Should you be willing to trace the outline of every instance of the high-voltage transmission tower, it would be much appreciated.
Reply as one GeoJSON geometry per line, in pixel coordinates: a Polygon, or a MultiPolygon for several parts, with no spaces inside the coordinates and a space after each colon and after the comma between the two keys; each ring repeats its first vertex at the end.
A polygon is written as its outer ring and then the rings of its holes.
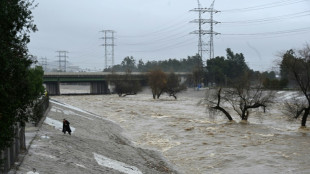
{"type": "Polygon", "coordinates": [[[211,5],[209,9],[208,10],[209,14],[210,12],[210,20],[207,22],[210,23],[210,31],[209,36],[210,34],[209,49],[209,59],[214,58],[214,48],[213,35],[217,35],[221,33],[214,32],[213,29],[213,24],[216,24],[220,22],[218,22],[213,20],[213,15],[214,13],[218,13],[220,11],[214,10],[214,4],[215,0],[214,0],[211,5]]]}
{"type": "Polygon", "coordinates": [[[203,61],[203,52],[208,51],[209,51],[209,59],[214,58],[214,52],[213,35],[216,35],[220,33],[218,33],[213,31],[213,24],[216,24],[220,22],[218,22],[213,20],[213,14],[219,12],[219,11],[213,9],[214,5],[214,0],[212,3],[210,7],[211,8],[202,8],[200,3],[199,0],[197,0],[198,4],[198,8],[195,8],[192,10],[189,11],[198,12],[199,16],[199,19],[194,19],[196,20],[191,21],[191,23],[198,23],[199,27],[199,29],[190,33],[191,34],[198,34],[198,53],[202,59],[203,61]],[[202,18],[202,14],[207,12],[210,13],[210,19],[204,19],[202,18]],[[207,43],[203,41],[203,35],[207,35],[206,34],[210,35],[208,44],[205,44],[207,43]],[[203,30],[203,24],[205,24],[208,23],[210,24],[210,30],[203,30]],[[202,46],[209,45],[209,49],[207,50],[202,46]]]}
{"type": "Polygon", "coordinates": [[[43,58],[42,56],[41,61],[41,65],[44,71],[48,70],[47,69],[47,58],[45,57],[43,58]]]}
{"type": "Polygon", "coordinates": [[[59,71],[64,72],[66,72],[66,65],[68,56],[66,55],[70,52],[66,51],[56,51],[58,52],[58,56],[57,56],[59,59],[59,71]]]}
{"type": "Polygon", "coordinates": [[[191,34],[198,34],[198,53],[203,60],[203,52],[208,50],[203,48],[204,44],[205,46],[206,44],[203,40],[202,36],[207,32],[206,30],[202,30],[202,25],[206,23],[206,19],[202,19],[202,15],[205,11],[205,9],[203,8],[201,8],[201,4],[200,4],[199,0],[197,0],[198,4],[198,8],[195,8],[192,10],[189,11],[198,12],[198,14],[199,18],[189,22],[194,23],[198,23],[198,30],[196,30],[190,33],[191,34]]]}
{"type": "Polygon", "coordinates": [[[109,64],[112,68],[114,65],[114,45],[115,47],[114,40],[114,35],[115,31],[111,30],[102,30],[101,32],[105,33],[104,34],[104,35],[101,39],[105,40],[104,41],[104,44],[101,45],[104,46],[105,50],[105,68],[106,70],[109,66],[109,64]]]}

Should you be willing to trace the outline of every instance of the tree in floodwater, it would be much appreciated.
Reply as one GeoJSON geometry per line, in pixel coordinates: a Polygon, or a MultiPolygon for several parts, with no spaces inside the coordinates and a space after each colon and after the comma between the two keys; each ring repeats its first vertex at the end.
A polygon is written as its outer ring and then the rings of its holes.
{"type": "Polygon", "coordinates": [[[128,72],[124,75],[120,75],[114,74],[109,76],[108,78],[111,83],[114,84],[115,88],[114,90],[119,96],[120,97],[124,97],[128,95],[134,95],[141,91],[142,90],[141,86],[140,81],[132,77],[131,73],[128,72]]]}
{"type": "Polygon", "coordinates": [[[186,86],[180,84],[180,80],[178,76],[174,73],[170,73],[167,78],[167,83],[164,91],[170,96],[174,97],[176,100],[177,98],[176,94],[184,90],[186,90],[186,86]]]}
{"type": "Polygon", "coordinates": [[[223,95],[223,90],[226,90],[221,87],[217,88],[219,89],[211,89],[206,92],[206,94],[205,101],[209,110],[209,111],[213,112],[209,115],[212,116],[218,113],[219,112],[223,113],[227,118],[228,120],[232,121],[233,119],[229,113],[221,104],[222,104],[229,99],[226,98],[225,91],[223,95]]]}
{"type": "Polygon", "coordinates": [[[274,93],[273,91],[268,91],[264,89],[262,83],[258,83],[257,85],[251,85],[249,78],[244,74],[244,78],[237,80],[239,81],[234,81],[234,87],[230,88],[221,88],[221,87],[217,90],[208,90],[205,100],[210,111],[222,112],[230,121],[233,120],[232,116],[226,109],[226,107],[223,107],[223,104],[226,103],[230,104],[235,112],[240,116],[241,120],[246,121],[248,120],[250,113],[253,109],[263,108],[264,112],[266,107],[273,103],[274,93]]]}
{"type": "Polygon", "coordinates": [[[163,93],[167,93],[168,95],[174,97],[176,100],[177,98],[176,94],[186,89],[185,85],[182,85],[181,86],[179,77],[174,73],[171,73],[168,75],[164,72],[160,70],[154,70],[150,72],[149,71],[148,78],[149,85],[152,91],[153,99],[159,99],[159,98],[163,93]]]}
{"type": "Polygon", "coordinates": [[[283,56],[282,62],[281,64],[281,68],[283,68],[283,71],[287,72],[288,76],[289,79],[293,79],[300,90],[300,91],[304,97],[302,98],[298,98],[296,97],[289,101],[286,101],[286,109],[291,117],[298,119],[302,114],[301,127],[305,127],[308,116],[310,112],[310,56],[310,47],[308,44],[301,50],[299,50],[297,54],[292,50],[288,50],[283,56]]]}
{"type": "Polygon", "coordinates": [[[227,100],[231,105],[236,113],[240,116],[241,120],[247,121],[249,117],[250,113],[253,109],[263,108],[264,112],[265,112],[267,106],[268,106],[273,103],[274,93],[274,91],[269,91],[264,89],[262,83],[259,83],[255,85],[251,85],[250,81],[247,79],[249,79],[246,74],[243,78],[234,82],[234,87],[226,91],[225,98],[227,98],[227,100]]]}
{"type": "Polygon", "coordinates": [[[163,71],[159,70],[154,70],[150,72],[149,71],[148,78],[148,82],[150,87],[152,91],[153,99],[157,98],[158,99],[165,90],[167,83],[168,78],[166,74],[163,71]]]}

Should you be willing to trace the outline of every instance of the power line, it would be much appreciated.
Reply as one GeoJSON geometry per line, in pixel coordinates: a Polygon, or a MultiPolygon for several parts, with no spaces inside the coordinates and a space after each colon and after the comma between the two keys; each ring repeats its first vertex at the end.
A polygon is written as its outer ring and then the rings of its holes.
{"type": "Polygon", "coordinates": [[[133,52],[149,52],[160,51],[170,49],[175,49],[181,47],[185,45],[190,45],[196,42],[194,41],[189,41],[189,40],[186,42],[182,41],[182,42],[175,43],[168,45],[153,49],[150,50],[136,51],[133,52]]]}
{"type": "Polygon", "coordinates": [[[277,16],[266,18],[255,19],[249,20],[232,21],[226,22],[220,22],[223,24],[239,24],[237,25],[244,24],[248,24],[259,23],[272,22],[281,20],[294,18],[308,16],[310,15],[310,10],[301,12],[295,13],[293,13],[285,15],[277,16]]]}
{"type": "Polygon", "coordinates": [[[179,33],[175,34],[160,38],[156,39],[151,39],[147,41],[142,42],[128,43],[119,43],[123,45],[128,45],[132,46],[139,45],[137,46],[142,45],[152,45],[161,44],[177,40],[178,39],[183,38],[188,36],[188,34],[184,34],[185,33],[183,32],[181,33],[179,33]],[[179,34],[183,34],[183,35],[181,35],[179,34]]]}
{"type": "MultiPolygon", "coordinates": [[[[158,27],[158,28],[153,30],[153,31],[141,34],[135,35],[118,35],[118,37],[127,38],[143,38],[156,35],[162,35],[164,33],[168,33],[170,31],[174,31],[176,29],[182,28],[182,26],[187,25],[183,22],[187,19],[180,19],[180,17],[177,17],[177,18],[170,21],[166,24],[162,24],[161,26],[163,27],[158,27]],[[179,19],[178,20],[178,21],[175,20],[179,19]]],[[[186,15],[182,15],[182,17],[184,16],[186,15]]],[[[188,14],[187,12],[186,14],[188,14]]]]}
{"type": "Polygon", "coordinates": [[[244,12],[249,11],[262,10],[264,9],[277,7],[290,5],[303,2],[307,2],[308,1],[309,3],[309,0],[282,0],[280,1],[274,2],[260,5],[249,7],[244,8],[232,9],[223,10],[220,12],[244,12]]]}
{"type": "Polygon", "coordinates": [[[305,27],[307,28],[302,28],[287,30],[277,31],[269,32],[253,33],[247,33],[231,34],[221,34],[223,35],[240,36],[258,36],[275,35],[279,35],[284,34],[295,33],[306,32],[310,31],[310,27],[305,27]]]}

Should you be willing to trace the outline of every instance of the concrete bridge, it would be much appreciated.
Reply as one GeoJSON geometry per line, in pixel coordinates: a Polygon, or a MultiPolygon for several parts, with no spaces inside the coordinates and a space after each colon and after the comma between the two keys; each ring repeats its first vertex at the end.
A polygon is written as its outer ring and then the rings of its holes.
{"type": "MultiPolygon", "coordinates": [[[[119,80],[123,80],[125,79],[127,74],[123,72],[113,72],[115,73],[107,72],[53,72],[45,72],[43,78],[43,82],[46,86],[47,91],[51,95],[60,95],[60,83],[85,83],[85,82],[90,84],[90,94],[105,94],[109,93],[110,81],[119,80]],[[117,76],[117,79],[114,78],[117,76]]],[[[131,80],[138,80],[146,84],[147,80],[147,73],[145,72],[132,72],[131,75],[131,80]]],[[[175,73],[181,78],[181,81],[185,81],[189,74],[191,74],[192,73],[184,72],[177,72],[179,73],[175,73]]]]}

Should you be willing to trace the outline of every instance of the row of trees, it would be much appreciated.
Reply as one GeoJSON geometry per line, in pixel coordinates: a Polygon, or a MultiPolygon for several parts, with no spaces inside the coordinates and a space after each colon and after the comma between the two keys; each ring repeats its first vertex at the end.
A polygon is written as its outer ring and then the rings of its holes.
{"type": "Polygon", "coordinates": [[[187,59],[182,59],[178,60],[176,59],[172,59],[160,61],[149,61],[145,62],[141,59],[137,62],[132,56],[128,56],[124,58],[120,65],[116,65],[107,69],[103,70],[106,72],[136,72],[147,72],[151,70],[160,69],[165,72],[191,72],[194,68],[198,66],[202,66],[202,60],[199,55],[194,55],[196,56],[188,56],[187,59]]]}
{"type": "Polygon", "coordinates": [[[216,57],[207,61],[207,71],[206,75],[207,81],[217,85],[217,86],[221,86],[232,87],[237,79],[243,78],[244,74],[247,73],[249,77],[249,81],[253,83],[257,83],[257,79],[263,82],[262,84],[265,88],[272,89],[282,89],[286,87],[288,83],[288,80],[284,78],[280,79],[276,77],[276,73],[274,71],[268,72],[267,71],[263,72],[255,71],[249,68],[245,61],[244,55],[242,53],[238,53],[234,54],[230,48],[226,49],[227,54],[226,58],[222,56],[220,57],[216,57]]]}
{"type": "MultiPolygon", "coordinates": [[[[162,94],[165,93],[177,99],[177,98],[176,94],[186,89],[186,85],[181,83],[180,79],[175,73],[171,73],[167,74],[161,70],[153,70],[148,73],[146,82],[149,86],[151,88],[153,97],[155,99],[159,99],[162,94]]],[[[125,76],[117,75],[113,75],[109,76],[109,81],[110,81],[114,84],[115,88],[114,90],[119,96],[134,95],[141,91],[142,90],[141,85],[141,81],[137,79],[134,79],[134,76],[130,75],[132,74],[127,72],[125,76]]]]}
{"type": "Polygon", "coordinates": [[[242,53],[238,54],[239,53],[235,54],[229,48],[225,51],[227,52],[227,57],[218,57],[211,59],[207,60],[207,72],[208,70],[207,77],[208,81],[216,84],[222,86],[226,86],[232,84],[232,82],[241,77],[245,72],[249,72],[249,70],[250,70],[245,61],[244,55],[242,53]]]}
{"type": "MultiPolygon", "coordinates": [[[[245,68],[243,72],[240,71],[240,77],[230,79],[231,84],[229,88],[220,87],[217,89],[209,90],[205,99],[210,110],[223,113],[229,120],[234,120],[225,107],[228,102],[236,113],[240,116],[241,120],[247,120],[250,114],[254,109],[263,108],[261,111],[265,112],[265,108],[273,103],[275,91],[269,90],[266,84],[266,78],[259,78],[247,70],[245,68]],[[252,81],[256,79],[254,84],[252,81]]],[[[304,48],[296,52],[293,50],[289,50],[283,54],[281,64],[280,62],[282,79],[277,82],[282,83],[290,84],[292,87],[300,89],[301,95],[293,97],[285,102],[285,114],[296,119],[301,117],[301,126],[306,126],[306,122],[310,111],[310,48],[308,44],[304,48]]]]}
{"type": "Polygon", "coordinates": [[[190,72],[193,74],[191,78],[191,84],[188,86],[196,86],[201,83],[208,84],[212,84],[218,86],[231,86],[235,80],[241,78],[245,72],[250,74],[251,79],[248,79],[254,82],[258,78],[262,78],[264,87],[271,89],[282,89],[287,86],[288,80],[286,79],[278,79],[274,71],[269,72],[265,71],[265,72],[254,71],[248,67],[245,61],[245,56],[241,53],[234,53],[229,47],[226,51],[227,54],[226,57],[222,56],[207,60],[207,66],[204,66],[200,55],[190,56],[186,59],[172,59],[161,61],[148,61],[145,63],[141,59],[137,62],[132,56],[124,58],[120,65],[116,65],[103,71],[110,72],[108,71],[117,72],[148,72],[153,70],[160,69],[165,72],[190,72]]]}
{"type": "Polygon", "coordinates": [[[18,122],[23,123],[28,120],[28,116],[26,113],[27,109],[40,94],[42,94],[44,89],[42,85],[43,70],[39,67],[31,68],[30,67],[33,62],[30,55],[28,53],[27,45],[30,41],[29,33],[37,30],[36,26],[33,22],[32,18],[33,18],[32,14],[30,10],[33,6],[32,2],[25,0],[14,0],[10,1],[0,1],[0,83],[0,151],[9,146],[14,135],[13,127],[18,122]]]}

